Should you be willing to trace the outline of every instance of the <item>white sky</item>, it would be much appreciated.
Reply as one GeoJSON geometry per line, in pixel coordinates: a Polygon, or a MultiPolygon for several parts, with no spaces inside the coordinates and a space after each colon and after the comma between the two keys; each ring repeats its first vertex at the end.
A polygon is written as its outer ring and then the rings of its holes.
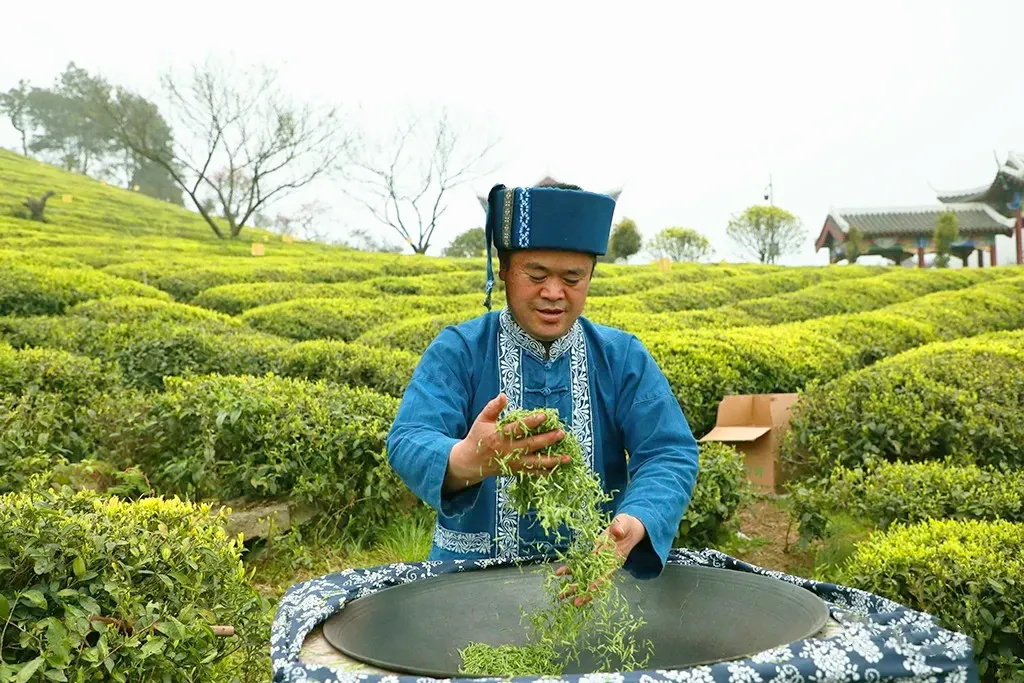
{"type": "MultiPolygon", "coordinates": [[[[812,246],[829,208],[934,203],[934,191],[986,184],[1009,149],[1024,149],[1024,76],[1019,69],[1024,3],[1020,0],[803,0],[727,2],[328,2],[241,2],[181,0],[168,4],[93,2],[8,3],[0,52],[0,88],[7,90],[21,78],[48,85],[70,60],[117,83],[155,92],[157,73],[169,65],[183,66],[213,53],[274,64],[297,95],[385,113],[403,105],[443,104],[484,131],[501,135],[500,171],[455,196],[431,254],[465,228],[482,225],[483,214],[472,193],[485,193],[493,182],[528,185],[547,173],[596,191],[624,186],[616,217],[631,216],[648,237],[667,225],[691,226],[708,236],[720,258],[738,257],[724,232],[730,215],[761,201],[771,173],[776,204],[800,216],[807,233],[806,248],[786,263],[828,263],[812,246]]],[[[344,208],[338,228],[373,225],[366,216],[344,208]]],[[[0,145],[16,146],[13,129],[0,123],[0,145]]],[[[1010,240],[1000,242],[1000,262],[1013,258],[1010,240]]],[[[341,207],[336,194],[326,186],[322,199],[341,207]]]]}

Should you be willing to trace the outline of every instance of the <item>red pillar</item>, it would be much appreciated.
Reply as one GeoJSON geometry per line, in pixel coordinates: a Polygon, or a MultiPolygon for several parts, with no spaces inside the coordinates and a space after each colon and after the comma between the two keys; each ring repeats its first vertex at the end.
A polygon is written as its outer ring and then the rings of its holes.
{"type": "Polygon", "coordinates": [[[925,268],[925,254],[924,247],[919,246],[917,250],[918,260],[918,268],[925,268]]]}
{"type": "Polygon", "coordinates": [[[1017,265],[1024,265],[1024,237],[1022,237],[1022,209],[1018,207],[1016,214],[1015,230],[1016,238],[1016,261],[1017,265]]]}
{"type": "Polygon", "coordinates": [[[995,241],[994,239],[990,249],[990,261],[992,266],[997,266],[997,250],[995,241]]]}

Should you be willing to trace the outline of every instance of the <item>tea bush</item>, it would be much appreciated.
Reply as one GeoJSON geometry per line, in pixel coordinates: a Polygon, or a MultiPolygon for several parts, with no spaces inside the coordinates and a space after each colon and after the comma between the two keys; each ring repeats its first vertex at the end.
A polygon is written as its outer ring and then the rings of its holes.
{"type": "Polygon", "coordinates": [[[793,491],[794,511],[800,525],[800,534],[804,541],[828,536],[830,518],[838,514],[850,516],[884,530],[897,521],[912,523],[928,519],[973,519],[1024,522],[1024,470],[1005,471],[971,465],[955,465],[956,458],[932,462],[882,462],[871,468],[837,468],[821,486],[795,486],[793,491]]]}
{"type": "Polygon", "coordinates": [[[201,500],[269,500],[289,498],[298,503],[308,503],[331,516],[342,526],[350,522],[372,529],[395,512],[395,505],[405,495],[384,456],[385,439],[399,401],[364,389],[291,378],[211,375],[188,378],[167,378],[164,393],[143,395],[125,392],[95,405],[92,429],[98,440],[98,457],[121,469],[137,464],[159,493],[201,500]]]}
{"type": "Polygon", "coordinates": [[[88,435],[92,424],[84,403],[72,403],[64,394],[44,391],[27,391],[20,394],[0,393],[0,493],[21,490],[34,474],[47,472],[59,466],[79,461],[89,456],[93,451],[94,445],[88,435]]]}
{"type": "Polygon", "coordinates": [[[673,546],[694,548],[713,547],[724,535],[735,521],[735,514],[742,504],[752,499],[752,493],[745,470],[743,456],[732,447],[721,443],[708,442],[700,444],[699,469],[693,496],[681,522],[673,546]]]}
{"type": "Polygon", "coordinates": [[[126,295],[164,299],[169,298],[165,293],[142,284],[121,279],[86,268],[53,268],[44,266],[26,265],[9,262],[0,264],[0,315],[23,315],[60,314],[75,304],[92,299],[126,295]]]}
{"type": "Polygon", "coordinates": [[[104,268],[102,272],[149,284],[172,295],[177,301],[188,302],[202,291],[219,285],[273,281],[336,282],[366,279],[380,274],[375,265],[348,261],[334,264],[289,263],[275,266],[258,262],[225,263],[211,266],[207,259],[194,264],[185,263],[175,265],[162,260],[118,264],[104,268]]]}
{"type": "Polygon", "coordinates": [[[120,374],[96,360],[59,350],[42,348],[31,348],[18,350],[0,341],[0,393],[19,394],[25,393],[52,392],[61,394],[70,402],[80,402],[86,400],[98,391],[117,385],[120,381],[120,374]]]}
{"type": "MultiPolygon", "coordinates": [[[[227,285],[207,289],[196,296],[191,303],[225,313],[235,315],[259,306],[300,299],[373,298],[415,295],[448,296],[477,293],[482,302],[484,289],[484,274],[467,271],[458,271],[438,274],[409,277],[383,276],[352,282],[329,283],[285,282],[270,282],[227,285]]],[[[503,283],[496,279],[494,292],[503,292],[503,283]]]]}
{"type": "MultiPolygon", "coordinates": [[[[355,298],[294,300],[250,309],[238,317],[257,330],[298,340],[323,339],[339,339],[350,342],[370,330],[387,323],[430,314],[455,313],[466,313],[467,318],[484,311],[482,293],[469,295],[428,297],[413,296],[397,298],[381,297],[374,299],[355,298]]],[[[495,306],[501,306],[500,297],[495,297],[495,306]]]]}
{"type": "Polygon", "coordinates": [[[363,281],[332,283],[289,282],[258,282],[221,285],[205,289],[191,300],[191,304],[230,315],[236,315],[257,307],[299,299],[334,299],[369,294],[369,289],[363,281]]]}
{"type": "Polygon", "coordinates": [[[774,273],[737,276],[705,282],[686,282],[669,284],[629,295],[601,298],[589,300],[587,306],[592,315],[600,315],[609,311],[653,313],[712,308],[747,299],[794,291],[825,280],[844,280],[866,277],[880,271],[863,267],[831,269],[818,268],[794,269],[774,273]]]}
{"type": "Polygon", "coordinates": [[[248,584],[249,576],[242,565],[240,540],[227,536],[221,516],[213,516],[209,508],[172,500],[148,499],[132,502],[98,496],[95,492],[35,489],[0,496],[0,621],[0,680],[110,681],[220,681],[253,680],[270,675],[264,647],[269,635],[266,601],[248,584]],[[233,626],[234,637],[217,637],[211,626],[233,626]]]}
{"type": "Polygon", "coordinates": [[[0,337],[15,347],[43,346],[68,350],[98,359],[118,367],[127,385],[160,389],[166,376],[215,373],[226,374],[264,374],[274,368],[278,356],[290,346],[290,341],[252,331],[241,325],[222,327],[222,322],[183,324],[156,319],[114,323],[78,316],[60,317],[0,318],[0,337]]]}
{"type": "Polygon", "coordinates": [[[341,384],[366,387],[383,394],[401,397],[420,358],[415,354],[396,349],[369,347],[361,344],[327,340],[314,340],[296,344],[282,352],[276,366],[277,373],[286,376],[315,380],[322,379],[341,384]]]}
{"type": "Polygon", "coordinates": [[[241,322],[223,314],[193,305],[188,305],[171,301],[145,298],[124,296],[89,301],[73,306],[66,311],[65,315],[78,316],[110,323],[163,322],[198,325],[211,330],[239,330],[242,326],[241,322]]]}
{"type": "Polygon", "coordinates": [[[853,284],[845,280],[825,282],[790,293],[742,301],[726,308],[747,314],[758,324],[771,325],[841,314],[857,313],[911,300],[934,292],[960,289],[987,281],[1008,277],[1013,271],[1006,269],[996,269],[934,272],[901,269],[882,275],[859,279],[853,284]]]}
{"type": "MultiPolygon", "coordinates": [[[[654,270],[638,271],[632,274],[609,278],[593,278],[589,288],[589,295],[601,297],[630,294],[674,282],[699,282],[719,280],[740,275],[749,275],[750,273],[743,269],[726,266],[706,266],[694,264],[678,264],[668,272],[654,270]]],[[[598,264],[595,274],[606,267],[604,264],[598,264]]]]}
{"type": "Polygon", "coordinates": [[[891,599],[912,608],[936,616],[945,627],[961,631],[976,640],[975,655],[982,681],[1020,681],[1024,674],[1024,525],[1004,521],[952,520],[928,520],[914,525],[899,523],[859,545],[854,556],[842,572],[842,582],[891,599]]]}
{"type": "Polygon", "coordinates": [[[1024,467],[1024,420],[1020,419],[1024,396],[1024,331],[929,344],[883,361],[829,383],[810,387],[794,410],[783,449],[784,457],[796,471],[827,472],[835,466],[855,467],[881,460],[928,461],[955,455],[961,464],[972,463],[1024,467]]]}
{"type": "Polygon", "coordinates": [[[463,312],[431,316],[419,316],[406,320],[402,320],[370,329],[359,336],[356,340],[359,344],[371,346],[389,347],[421,355],[436,337],[445,327],[462,323],[478,315],[468,310],[463,312]]]}

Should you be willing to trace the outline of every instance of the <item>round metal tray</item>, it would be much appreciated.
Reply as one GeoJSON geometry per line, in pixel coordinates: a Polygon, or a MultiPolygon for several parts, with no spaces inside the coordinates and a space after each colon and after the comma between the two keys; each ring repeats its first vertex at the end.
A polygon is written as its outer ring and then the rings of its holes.
{"type": "MultiPolygon", "coordinates": [[[[443,678],[461,677],[459,650],[471,642],[526,645],[527,625],[521,622],[521,604],[527,611],[548,605],[540,566],[488,569],[442,575],[391,587],[352,602],[323,623],[323,636],[337,650],[356,661],[390,671],[443,678]]],[[[813,636],[825,626],[830,614],[825,603],[814,594],[793,584],[757,574],[703,567],[668,565],[659,578],[641,581],[621,571],[617,579],[622,593],[646,621],[635,637],[652,642],[653,654],[646,666],[652,669],[676,669],[740,658],[813,636]]],[[[579,666],[567,666],[564,674],[589,673],[597,668],[583,656],[579,666]]]]}

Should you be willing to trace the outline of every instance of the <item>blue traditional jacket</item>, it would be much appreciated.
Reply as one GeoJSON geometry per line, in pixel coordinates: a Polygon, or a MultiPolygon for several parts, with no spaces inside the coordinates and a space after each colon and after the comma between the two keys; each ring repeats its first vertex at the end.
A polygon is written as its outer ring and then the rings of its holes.
{"type": "Polygon", "coordinates": [[[493,477],[450,495],[442,492],[450,450],[465,436],[485,405],[503,391],[509,400],[506,409],[554,408],[579,441],[588,467],[597,473],[606,491],[615,495],[607,511],[632,515],[644,524],[648,536],[632,551],[623,568],[640,579],[661,574],[681,519],[691,499],[698,470],[698,445],[662,371],[636,336],[580,317],[567,333],[547,348],[526,334],[506,307],[443,330],[425,351],[406,390],[387,440],[388,461],[412,492],[438,512],[430,560],[515,559],[555,553],[554,535],[543,532],[534,512],[519,516],[507,499],[508,477],[493,477]]]}

